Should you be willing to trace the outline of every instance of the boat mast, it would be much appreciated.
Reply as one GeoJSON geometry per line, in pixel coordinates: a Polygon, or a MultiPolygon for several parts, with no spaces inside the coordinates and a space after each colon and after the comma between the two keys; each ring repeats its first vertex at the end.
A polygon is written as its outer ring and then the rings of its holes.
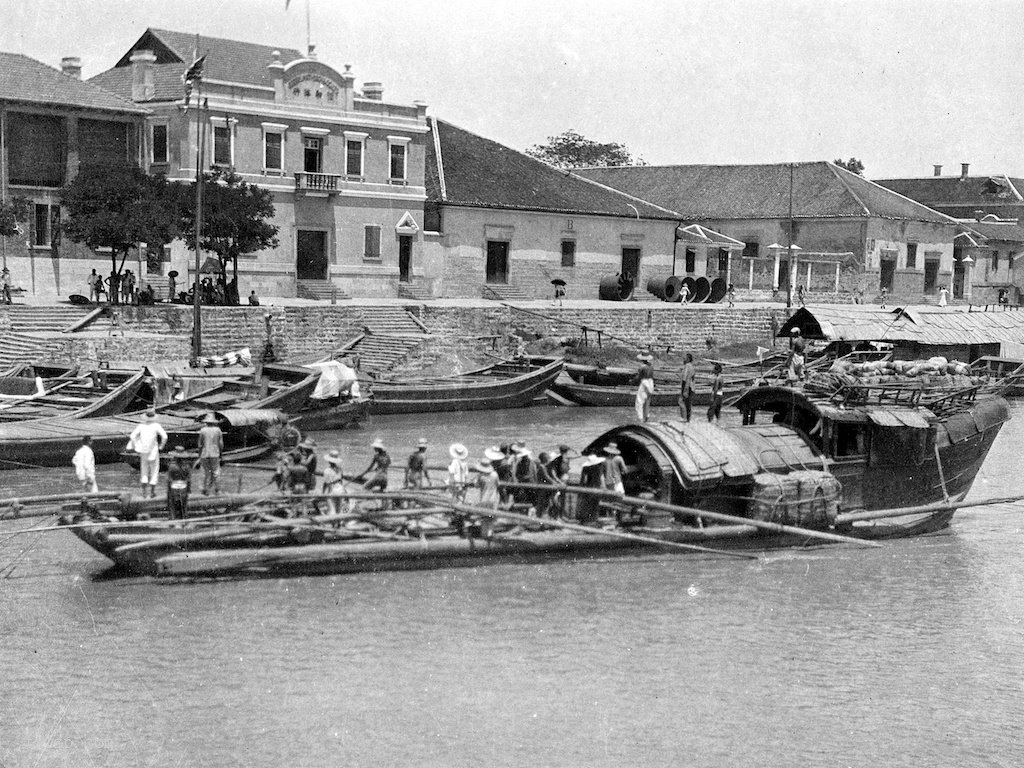
{"type": "Polygon", "coordinates": [[[793,207],[794,163],[789,163],[789,206],[786,247],[787,245],[787,283],[786,304],[787,308],[792,308],[792,289],[794,281],[793,268],[793,207]]]}
{"type": "Polygon", "coordinates": [[[192,346],[193,358],[198,359],[202,353],[201,338],[200,278],[203,211],[203,180],[205,133],[205,122],[203,118],[204,105],[202,97],[202,79],[201,74],[197,77],[198,84],[197,133],[198,142],[196,168],[196,205],[195,228],[195,270],[193,290],[193,329],[192,346]]]}

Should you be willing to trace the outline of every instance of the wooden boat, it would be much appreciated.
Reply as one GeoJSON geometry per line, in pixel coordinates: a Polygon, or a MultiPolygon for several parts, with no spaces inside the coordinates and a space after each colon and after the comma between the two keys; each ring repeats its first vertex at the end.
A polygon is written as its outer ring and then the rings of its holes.
{"type": "MultiPolygon", "coordinates": [[[[626,385],[611,386],[581,383],[564,376],[556,380],[551,388],[554,393],[581,406],[598,407],[634,407],[637,387],[626,385]]],[[[651,398],[651,407],[677,407],[680,395],[680,382],[656,382],[655,390],[651,398]]],[[[706,406],[712,402],[712,393],[709,382],[697,380],[692,399],[692,406],[706,406]]],[[[736,396],[754,384],[756,380],[744,378],[727,382],[724,391],[726,400],[736,396]]]]}
{"type": "MultiPolygon", "coordinates": [[[[351,396],[345,393],[340,393],[335,396],[319,399],[310,394],[303,403],[287,408],[290,424],[302,431],[344,429],[355,425],[364,420],[370,411],[372,399],[364,396],[351,396]]],[[[263,374],[280,377],[289,375],[296,379],[317,374],[308,367],[278,363],[263,365],[263,374]]]]}
{"type": "Polygon", "coordinates": [[[1014,380],[1005,388],[1006,397],[1017,397],[1024,396],[1024,359],[1012,357],[998,356],[983,356],[971,363],[971,375],[983,377],[993,383],[1000,384],[1010,379],[1014,380]]]}
{"type": "Polygon", "coordinates": [[[371,385],[372,402],[370,409],[372,414],[401,414],[446,411],[486,410],[529,406],[543,396],[562,370],[564,361],[557,359],[541,364],[534,364],[526,359],[520,361],[504,361],[459,375],[440,379],[413,381],[376,380],[371,385]]]}
{"type": "MultiPolygon", "coordinates": [[[[273,423],[286,423],[288,414],[304,406],[319,377],[314,371],[300,377],[298,373],[281,372],[278,377],[264,376],[258,381],[221,381],[189,398],[156,407],[158,420],[167,432],[169,445],[183,444],[187,447],[194,445],[201,420],[207,413],[214,412],[230,420],[232,429],[226,435],[230,447],[245,447],[274,441],[267,428],[273,423]],[[246,417],[236,411],[253,411],[253,415],[246,417]]],[[[56,417],[0,424],[0,469],[48,466],[66,466],[86,435],[90,435],[97,463],[111,463],[121,460],[129,435],[145,417],[145,410],[125,414],[83,418],[56,417]]]]}
{"type": "MultiPolygon", "coordinates": [[[[738,401],[744,425],[724,428],[698,421],[631,424],[609,430],[584,447],[584,455],[598,454],[615,442],[626,464],[624,495],[570,485],[565,509],[593,527],[526,517],[501,510],[486,510],[423,494],[408,494],[411,503],[449,507],[449,524],[431,537],[404,527],[418,515],[415,506],[382,512],[276,518],[256,509],[247,516],[168,522],[124,522],[98,509],[66,520],[76,536],[129,572],[160,576],[283,576],[473,566],[496,562],[537,562],[555,558],[581,559],[633,552],[639,547],[689,547],[721,554],[840,541],[867,541],[932,533],[949,525],[956,505],[965,497],[1010,409],[1000,396],[979,396],[979,388],[934,393],[920,387],[849,386],[837,391],[767,386],[749,390],[738,401]],[[525,521],[525,525],[501,531],[474,529],[473,519],[525,521]]],[[[201,501],[207,513],[244,509],[253,504],[289,505],[287,498],[227,497],[201,501]]],[[[510,484],[518,495],[539,487],[510,484]]]]}
{"type": "Polygon", "coordinates": [[[144,371],[100,370],[81,375],[77,367],[45,364],[30,365],[26,363],[7,376],[0,377],[0,423],[61,416],[76,418],[105,416],[138,409],[148,404],[144,371]]]}

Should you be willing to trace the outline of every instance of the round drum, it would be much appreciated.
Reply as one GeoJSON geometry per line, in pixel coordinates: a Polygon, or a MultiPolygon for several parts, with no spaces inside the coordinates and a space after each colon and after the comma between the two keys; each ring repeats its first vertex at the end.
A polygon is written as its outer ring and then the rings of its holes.
{"type": "Polygon", "coordinates": [[[707,300],[711,293],[711,283],[704,277],[699,277],[694,282],[694,291],[692,301],[695,303],[702,303],[707,300]]]}

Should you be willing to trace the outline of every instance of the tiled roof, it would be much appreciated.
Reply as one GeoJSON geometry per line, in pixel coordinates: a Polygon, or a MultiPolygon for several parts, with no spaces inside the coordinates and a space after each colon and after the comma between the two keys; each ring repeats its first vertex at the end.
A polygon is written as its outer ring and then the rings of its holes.
{"type": "Polygon", "coordinates": [[[1020,204],[1022,200],[1021,194],[1024,190],[1024,179],[1012,178],[1002,175],[988,176],[903,178],[899,179],[880,179],[877,183],[900,194],[930,206],[967,206],[984,209],[986,205],[1020,204]]]}
{"type": "Polygon", "coordinates": [[[1024,243],[1024,225],[1016,222],[1002,222],[968,221],[967,226],[972,230],[978,232],[989,240],[997,240],[1024,243]]]}
{"type": "MultiPolygon", "coordinates": [[[[154,95],[150,101],[156,102],[182,100],[184,93],[182,74],[185,68],[182,64],[158,64],[154,66],[154,95]]],[[[132,72],[130,67],[110,69],[91,78],[89,82],[99,86],[126,99],[131,99],[132,93],[132,72]]]]}
{"type": "Polygon", "coordinates": [[[429,202],[466,206],[634,217],[674,220],[680,218],[672,211],[656,206],[538,161],[520,152],[437,119],[431,119],[432,135],[427,143],[426,187],[429,202]]]}
{"type": "Polygon", "coordinates": [[[1024,343],[1024,312],[968,312],[959,310],[931,308],[912,308],[901,314],[898,310],[860,309],[849,306],[824,306],[800,309],[779,328],[778,336],[787,336],[793,327],[800,327],[806,337],[814,339],[856,341],[914,342],[922,344],[964,345],[969,344],[991,344],[1007,342],[1024,343]]]}
{"type": "Polygon", "coordinates": [[[155,68],[155,101],[180,99],[182,95],[181,75],[192,62],[196,50],[207,56],[204,65],[204,78],[267,87],[274,86],[266,67],[273,59],[273,51],[279,51],[281,63],[287,64],[304,56],[298,50],[279,46],[270,46],[227,39],[202,36],[192,34],[150,28],[138,39],[112,68],[89,80],[122,95],[131,96],[131,72],[130,57],[135,50],[151,50],[157,57],[155,68]]]}
{"type": "MultiPolygon", "coordinates": [[[[581,169],[581,175],[678,212],[685,218],[701,220],[761,218],[787,218],[790,210],[790,164],[769,164],[765,165],[706,165],[638,166],[581,169]]],[[[794,218],[862,218],[866,216],[952,224],[948,217],[828,162],[793,163],[792,207],[794,218]]]]}
{"type": "Polygon", "coordinates": [[[83,82],[41,62],[20,54],[0,52],[0,101],[10,101],[51,106],[60,105],[105,111],[139,114],[148,112],[144,109],[90,82],[83,82]]]}

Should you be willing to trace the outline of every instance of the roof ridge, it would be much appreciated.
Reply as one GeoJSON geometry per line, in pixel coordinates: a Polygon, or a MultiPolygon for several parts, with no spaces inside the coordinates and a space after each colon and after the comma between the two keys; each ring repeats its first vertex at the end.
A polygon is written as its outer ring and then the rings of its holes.
{"type": "Polygon", "coordinates": [[[806,166],[829,162],[824,160],[805,160],[801,161],[766,163],[675,163],[632,165],[600,166],[584,166],[573,169],[579,171],[595,170],[599,171],[614,170],[631,170],[641,168],[657,169],[694,168],[742,168],[780,166],[806,166]]]}
{"type": "Polygon", "coordinates": [[[444,174],[441,144],[437,123],[437,119],[434,115],[427,118],[431,123],[431,131],[434,144],[436,162],[442,203],[447,201],[447,192],[444,174]]]}
{"type": "Polygon", "coordinates": [[[136,103],[102,87],[99,85],[91,82],[91,78],[86,80],[67,74],[60,69],[45,62],[22,53],[11,52],[7,52],[6,55],[16,56],[40,66],[69,81],[78,84],[72,87],[84,86],[101,92],[105,95],[117,100],[126,106],[138,111],[149,113],[151,111],[136,103]]]}
{"type": "MultiPolygon", "coordinates": [[[[194,38],[198,34],[201,41],[222,42],[226,42],[245,45],[250,45],[264,48],[277,49],[283,52],[286,50],[298,53],[301,58],[303,53],[297,48],[266,43],[261,43],[238,39],[211,35],[206,34],[185,32],[176,30],[148,27],[147,31],[155,35],[164,34],[187,36],[194,38]]],[[[177,50],[166,41],[161,41],[170,48],[181,57],[181,52],[177,50]]],[[[183,59],[187,64],[192,53],[189,51],[184,53],[187,58],[183,59]]]]}
{"type": "Polygon", "coordinates": [[[1008,174],[1002,174],[1002,178],[1006,181],[1012,191],[1017,197],[1018,201],[1024,199],[1013,183],[1011,179],[1008,174]]]}
{"type": "MultiPolygon", "coordinates": [[[[846,170],[829,163],[835,171],[842,170],[846,173],[856,177],[861,181],[871,185],[881,191],[887,193],[894,195],[918,208],[923,208],[933,214],[943,218],[955,225],[964,226],[953,217],[931,208],[923,203],[900,193],[877,182],[846,170]]],[[[854,194],[862,205],[864,204],[851,188],[851,194],[854,194]]],[[[865,206],[865,210],[872,215],[869,209],[865,206]]],[[[846,184],[845,179],[842,183],[846,184]]]]}
{"type": "Polygon", "coordinates": [[[644,199],[614,188],[570,171],[567,175],[571,175],[575,178],[598,187],[606,191],[611,192],[619,196],[642,203],[656,209],[663,211],[680,219],[684,218],[680,213],[644,199]]]}
{"type": "Polygon", "coordinates": [[[840,169],[840,167],[829,161],[825,161],[827,168],[832,172],[835,177],[860,206],[865,216],[871,217],[872,213],[861,197],[857,193],[843,176],[843,175],[837,172],[841,170],[851,174],[853,173],[845,169],[840,169]]]}

